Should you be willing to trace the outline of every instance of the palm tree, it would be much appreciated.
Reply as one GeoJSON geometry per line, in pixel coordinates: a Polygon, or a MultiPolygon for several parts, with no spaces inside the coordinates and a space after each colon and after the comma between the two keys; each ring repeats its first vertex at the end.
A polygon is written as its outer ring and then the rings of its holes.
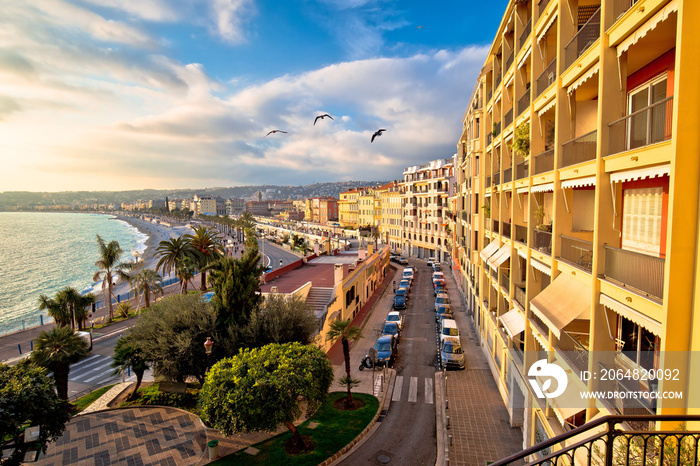
{"type": "Polygon", "coordinates": [[[32,361],[38,365],[52,371],[56,386],[58,396],[64,400],[68,400],[68,378],[71,364],[77,362],[89,352],[89,344],[85,339],[77,335],[72,328],[65,327],[55,327],[51,330],[42,332],[35,341],[34,351],[30,354],[32,361]]]}
{"type": "Polygon", "coordinates": [[[162,276],[156,271],[149,269],[145,269],[140,271],[132,277],[131,282],[135,289],[136,295],[138,298],[143,293],[146,308],[150,307],[150,297],[152,292],[155,298],[159,294],[163,295],[162,276]]]}
{"type": "MultiPolygon", "coordinates": [[[[161,257],[156,266],[156,271],[162,269],[164,276],[174,272],[181,282],[185,281],[180,273],[189,270],[182,267],[183,261],[194,258],[196,253],[191,243],[187,237],[184,235],[177,238],[172,238],[166,241],[161,241],[156,251],[155,256],[161,257]]],[[[182,288],[186,291],[186,280],[182,288]]]]}
{"type": "Polygon", "coordinates": [[[71,315],[65,305],[54,298],[49,298],[47,295],[41,294],[38,300],[40,310],[47,310],[49,315],[53,318],[57,326],[61,327],[69,325],[71,321],[71,315]]]}
{"type": "Polygon", "coordinates": [[[127,336],[123,336],[118,339],[114,349],[113,359],[111,366],[115,368],[114,375],[118,375],[129,368],[133,370],[137,380],[133,391],[128,399],[131,400],[135,398],[138,389],[143,379],[144,372],[149,369],[149,362],[139,346],[127,336]]]}
{"type": "Polygon", "coordinates": [[[188,290],[188,284],[194,277],[196,273],[196,268],[194,260],[188,257],[182,260],[177,266],[176,275],[180,278],[181,284],[181,294],[186,294],[188,290]]]}
{"type": "MultiPolygon", "coordinates": [[[[326,339],[334,342],[341,339],[345,363],[347,381],[351,379],[350,370],[349,340],[355,341],[362,338],[360,327],[351,327],[351,319],[346,320],[336,320],[331,323],[326,339]]],[[[345,401],[346,407],[353,407],[354,403],[351,392],[351,383],[347,384],[347,396],[345,401]]]]}
{"type": "Polygon", "coordinates": [[[96,235],[98,244],[100,259],[94,263],[98,270],[93,277],[93,281],[97,281],[102,280],[102,289],[108,288],[108,294],[107,299],[109,307],[109,322],[113,321],[113,306],[112,302],[113,294],[113,283],[114,273],[118,277],[127,280],[129,277],[127,272],[133,268],[133,264],[119,262],[123,252],[118,242],[115,239],[107,244],[99,235],[96,235]]]}
{"type": "Polygon", "coordinates": [[[56,294],[56,300],[62,303],[67,309],[70,320],[71,327],[75,329],[77,324],[82,316],[78,315],[84,313],[84,309],[82,297],[75,287],[66,287],[56,294]]]}
{"type": "Polygon", "coordinates": [[[223,256],[223,249],[221,245],[218,241],[217,233],[213,230],[203,226],[193,227],[194,235],[190,234],[186,235],[192,246],[197,252],[196,259],[201,275],[201,284],[200,289],[202,292],[206,291],[206,267],[223,256]]]}

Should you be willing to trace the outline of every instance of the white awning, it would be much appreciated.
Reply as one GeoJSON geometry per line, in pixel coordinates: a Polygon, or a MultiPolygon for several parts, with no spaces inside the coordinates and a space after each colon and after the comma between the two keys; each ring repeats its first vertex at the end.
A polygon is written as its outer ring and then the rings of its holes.
{"type": "Polygon", "coordinates": [[[485,261],[495,253],[498,249],[498,242],[496,241],[491,241],[480,253],[480,257],[485,261]]]}
{"type": "Polygon", "coordinates": [[[537,260],[533,259],[532,258],[531,263],[532,267],[547,275],[551,277],[552,274],[551,269],[549,266],[537,260]]]}
{"type": "Polygon", "coordinates": [[[524,317],[517,308],[511,308],[511,310],[499,317],[499,319],[503,325],[506,332],[512,340],[514,338],[525,330],[525,319],[524,317]]]}
{"type": "Polygon", "coordinates": [[[531,191],[533,193],[552,192],[554,189],[554,183],[546,183],[544,184],[532,186],[531,191]]]}
{"type": "Polygon", "coordinates": [[[518,63],[517,66],[518,69],[525,65],[526,62],[531,53],[532,49],[532,47],[528,46],[527,50],[524,55],[518,63]]]}
{"type": "Polygon", "coordinates": [[[519,249],[516,249],[518,255],[524,259],[527,259],[527,254],[526,252],[519,249]]]}
{"type": "Polygon", "coordinates": [[[513,139],[514,135],[513,131],[512,131],[504,138],[504,142],[507,144],[513,139]]]}
{"type": "Polygon", "coordinates": [[[670,175],[670,164],[665,164],[663,165],[643,168],[612,173],[611,176],[611,183],[631,181],[635,180],[659,177],[667,175],[670,175]]]}
{"type": "Polygon", "coordinates": [[[513,81],[514,79],[515,74],[513,73],[506,83],[505,83],[504,87],[507,88],[508,88],[513,81]]]}
{"type": "Polygon", "coordinates": [[[516,194],[524,194],[528,193],[529,189],[529,187],[519,187],[521,188],[517,188],[516,192],[518,193],[516,194]]]}
{"type": "Polygon", "coordinates": [[[552,98],[553,99],[549,102],[543,107],[538,111],[538,116],[540,117],[546,113],[549,109],[553,108],[556,104],[556,100],[553,96],[552,98]]]}
{"type": "Polygon", "coordinates": [[[484,196],[485,198],[490,197],[491,197],[492,193],[490,191],[486,191],[488,192],[485,192],[484,196]]]}
{"type": "Polygon", "coordinates": [[[591,306],[591,287],[565,274],[561,274],[553,280],[551,284],[530,301],[531,309],[549,328],[557,337],[561,339],[561,330],[574,320],[579,319],[589,319],[591,306]]]}
{"type": "Polygon", "coordinates": [[[558,16],[558,10],[555,10],[545,26],[540,33],[537,38],[537,42],[541,41],[542,38],[546,35],[548,31],[551,27],[558,16]]]}
{"type": "MultiPolygon", "coordinates": [[[[533,329],[533,335],[534,337],[546,352],[549,348],[548,338],[548,334],[546,335],[542,335],[537,329],[533,329]]],[[[542,329],[545,330],[547,329],[542,329]]]]}
{"type": "Polygon", "coordinates": [[[615,300],[604,294],[600,294],[600,304],[614,311],[618,314],[639,325],[657,336],[661,336],[662,328],[661,323],[626,305],[615,300]]]}
{"type": "MultiPolygon", "coordinates": [[[[566,425],[566,420],[586,409],[586,400],[582,398],[581,391],[573,380],[569,380],[565,390],[560,396],[550,399],[553,410],[556,416],[562,425],[566,425]]],[[[563,368],[569,366],[557,354],[553,362],[563,368]]]]}
{"type": "Polygon", "coordinates": [[[678,0],[672,0],[655,14],[632,34],[623,41],[617,46],[617,55],[620,56],[649,32],[655,28],[659,24],[668,18],[672,12],[678,12],[678,0]]]}
{"type": "Polygon", "coordinates": [[[505,244],[488,260],[488,264],[492,269],[497,270],[506,260],[510,258],[510,244],[505,244]]]}
{"type": "Polygon", "coordinates": [[[567,180],[562,182],[561,187],[563,189],[579,187],[594,186],[596,185],[596,176],[590,176],[588,177],[567,180]]]}
{"type": "Polygon", "coordinates": [[[572,93],[586,81],[593,76],[599,71],[599,62],[594,65],[581,76],[577,79],[569,86],[567,90],[568,94],[572,93]]]}

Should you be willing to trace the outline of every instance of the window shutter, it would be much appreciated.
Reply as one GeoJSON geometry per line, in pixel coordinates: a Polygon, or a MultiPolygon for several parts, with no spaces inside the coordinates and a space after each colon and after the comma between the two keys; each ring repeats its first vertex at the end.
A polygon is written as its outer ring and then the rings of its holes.
{"type": "Polygon", "coordinates": [[[653,255],[658,257],[660,253],[663,188],[659,187],[650,188],[628,189],[624,191],[624,201],[622,231],[622,249],[653,255]]]}

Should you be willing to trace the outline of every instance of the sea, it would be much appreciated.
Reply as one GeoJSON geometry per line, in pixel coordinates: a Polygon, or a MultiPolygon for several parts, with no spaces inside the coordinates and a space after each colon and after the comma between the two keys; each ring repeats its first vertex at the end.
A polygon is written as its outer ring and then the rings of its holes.
{"type": "Polygon", "coordinates": [[[99,259],[96,235],[100,235],[107,243],[115,239],[124,251],[121,260],[127,262],[134,259],[134,253],[144,253],[147,236],[127,223],[111,215],[72,213],[40,213],[0,212],[0,335],[39,325],[50,321],[46,312],[38,309],[39,296],[43,294],[52,297],[63,288],[70,286],[83,293],[94,292],[96,296],[102,291],[101,284],[93,283],[92,279],[96,271],[95,262],[99,259]]]}

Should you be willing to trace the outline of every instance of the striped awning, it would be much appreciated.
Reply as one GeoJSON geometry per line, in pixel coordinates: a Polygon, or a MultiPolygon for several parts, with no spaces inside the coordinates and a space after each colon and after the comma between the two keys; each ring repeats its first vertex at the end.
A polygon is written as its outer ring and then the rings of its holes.
{"type": "Polygon", "coordinates": [[[526,62],[531,53],[532,49],[532,47],[528,46],[527,50],[524,55],[519,62],[518,61],[517,67],[520,68],[525,65],[526,62]]]}
{"type": "Polygon", "coordinates": [[[498,249],[498,243],[497,241],[493,241],[487,245],[480,253],[480,257],[485,261],[489,259],[498,249]]]}
{"type": "Polygon", "coordinates": [[[558,9],[554,10],[550,18],[540,33],[537,38],[537,42],[541,41],[542,38],[546,35],[548,31],[556,20],[558,16],[558,9]]]}
{"type": "Polygon", "coordinates": [[[488,260],[488,264],[492,269],[497,270],[506,260],[510,258],[510,244],[505,244],[488,260]]]}
{"type": "Polygon", "coordinates": [[[562,181],[561,185],[562,189],[590,186],[595,186],[596,182],[596,176],[591,176],[587,177],[579,178],[562,181]]]}
{"type": "Polygon", "coordinates": [[[546,113],[549,109],[553,108],[556,104],[556,100],[553,96],[551,100],[551,101],[544,105],[538,112],[538,116],[540,117],[546,113]]]}
{"type": "Polygon", "coordinates": [[[659,322],[628,306],[604,294],[600,294],[600,304],[612,310],[647,330],[657,336],[661,336],[662,328],[662,324],[659,322]]]}
{"type": "Polygon", "coordinates": [[[554,183],[544,183],[546,184],[536,185],[532,186],[531,191],[533,193],[552,192],[554,189],[554,183]]]}
{"type": "Polygon", "coordinates": [[[529,187],[519,187],[521,188],[517,188],[516,192],[518,193],[516,194],[524,194],[528,193],[529,189],[529,187]]]}
{"type": "Polygon", "coordinates": [[[678,12],[678,0],[672,0],[667,4],[634,32],[617,46],[617,55],[620,56],[643,37],[650,31],[656,28],[656,26],[668,18],[672,12],[678,12]]]}
{"type": "Polygon", "coordinates": [[[552,272],[550,267],[547,265],[537,260],[533,259],[532,258],[531,263],[532,267],[547,275],[551,277],[552,272]]]}
{"type": "MultiPolygon", "coordinates": [[[[533,335],[535,339],[542,347],[545,351],[549,349],[548,336],[549,335],[544,335],[540,334],[540,332],[535,329],[533,329],[533,335]]],[[[545,330],[547,329],[542,329],[545,330]]]]}
{"type": "Polygon", "coordinates": [[[568,324],[577,319],[590,319],[591,299],[591,287],[565,274],[560,274],[542,291],[530,301],[530,308],[549,328],[557,337],[561,339],[561,332],[568,324]]]}
{"type": "Polygon", "coordinates": [[[670,175],[670,163],[662,165],[618,172],[612,173],[610,179],[611,183],[631,181],[643,179],[659,177],[667,175],[670,175]]]}
{"type": "Polygon", "coordinates": [[[499,319],[503,325],[506,332],[512,340],[516,336],[521,333],[525,330],[525,319],[524,317],[517,308],[511,308],[511,310],[499,317],[499,319]]]}
{"type": "Polygon", "coordinates": [[[599,63],[597,63],[594,65],[581,76],[577,79],[568,87],[567,91],[568,95],[572,93],[586,81],[596,74],[599,70],[599,63]]]}

